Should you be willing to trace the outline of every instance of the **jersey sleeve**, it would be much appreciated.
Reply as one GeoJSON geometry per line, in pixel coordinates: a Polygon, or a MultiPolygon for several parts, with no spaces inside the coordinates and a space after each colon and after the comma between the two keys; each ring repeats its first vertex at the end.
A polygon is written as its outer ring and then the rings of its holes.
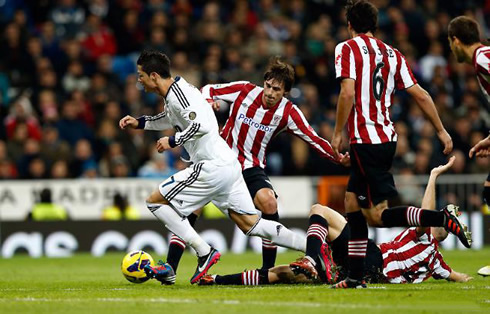
{"type": "Polygon", "coordinates": [[[403,90],[408,88],[418,83],[414,76],[410,67],[407,62],[405,58],[399,51],[395,49],[395,51],[397,58],[397,70],[395,76],[395,85],[398,90],[403,90]]]}
{"type": "Polygon", "coordinates": [[[308,122],[302,113],[297,106],[293,105],[289,111],[287,121],[287,128],[288,132],[292,133],[297,136],[303,140],[308,144],[322,156],[330,160],[335,163],[338,163],[337,159],[334,157],[334,153],[332,148],[329,142],[318,135],[308,122]]]}
{"type": "Polygon", "coordinates": [[[442,255],[438,250],[435,254],[433,263],[429,265],[431,273],[434,279],[445,279],[449,278],[450,274],[451,274],[452,270],[445,262],[442,255]]]}
{"type": "Polygon", "coordinates": [[[202,87],[201,92],[206,100],[209,102],[220,100],[225,101],[231,103],[235,101],[240,93],[243,87],[250,83],[247,81],[238,81],[229,83],[221,84],[209,84],[202,87]]]}
{"type": "Polygon", "coordinates": [[[345,78],[356,79],[355,62],[354,55],[349,45],[345,42],[344,42],[337,45],[335,49],[335,66],[336,78],[341,79],[345,78]]]}
{"type": "Polygon", "coordinates": [[[173,128],[173,127],[168,118],[166,112],[162,112],[158,114],[153,116],[142,116],[138,118],[137,117],[138,124],[137,128],[139,129],[152,130],[165,130],[173,128]]]}

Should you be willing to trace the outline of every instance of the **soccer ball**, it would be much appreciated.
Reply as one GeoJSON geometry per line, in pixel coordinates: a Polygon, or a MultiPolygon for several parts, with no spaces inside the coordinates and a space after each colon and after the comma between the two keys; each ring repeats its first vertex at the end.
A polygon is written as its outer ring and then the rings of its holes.
{"type": "Polygon", "coordinates": [[[123,259],[121,265],[121,270],[125,278],[129,281],[133,283],[141,283],[145,282],[149,279],[143,269],[147,265],[153,266],[154,262],[150,254],[140,250],[129,252],[123,259]]]}

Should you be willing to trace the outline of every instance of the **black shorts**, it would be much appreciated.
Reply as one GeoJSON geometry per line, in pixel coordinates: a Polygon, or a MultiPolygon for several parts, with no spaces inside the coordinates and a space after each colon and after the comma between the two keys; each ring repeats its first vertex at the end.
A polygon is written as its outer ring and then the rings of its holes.
{"type": "Polygon", "coordinates": [[[374,205],[376,205],[383,201],[397,196],[398,195],[390,169],[391,168],[396,149],[396,142],[390,142],[379,144],[351,144],[350,148],[351,164],[351,168],[347,191],[355,193],[361,208],[370,208],[374,205]]]}
{"type": "Polygon", "coordinates": [[[487,177],[486,181],[490,182],[490,172],[487,177]]]}
{"type": "Polygon", "coordinates": [[[265,173],[264,169],[257,167],[253,167],[251,168],[245,169],[242,173],[246,184],[253,201],[256,194],[260,189],[264,188],[268,188],[274,191],[275,196],[277,199],[277,195],[274,190],[269,178],[265,173]]]}

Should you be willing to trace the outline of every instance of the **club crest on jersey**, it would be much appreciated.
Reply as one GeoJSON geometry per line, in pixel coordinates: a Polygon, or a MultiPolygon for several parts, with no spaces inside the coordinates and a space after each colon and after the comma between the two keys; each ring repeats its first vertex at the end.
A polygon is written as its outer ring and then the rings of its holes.
{"type": "Polygon", "coordinates": [[[282,117],[278,115],[274,115],[273,120],[272,119],[273,124],[278,124],[280,122],[281,118],[282,117]]]}
{"type": "Polygon", "coordinates": [[[269,126],[265,125],[262,124],[255,121],[251,118],[245,116],[245,114],[241,113],[240,113],[238,117],[238,121],[242,121],[242,123],[249,125],[249,126],[265,132],[273,132],[273,128],[269,126]]]}
{"type": "Polygon", "coordinates": [[[190,112],[189,114],[189,118],[190,120],[194,120],[196,117],[196,113],[194,112],[190,112]]]}

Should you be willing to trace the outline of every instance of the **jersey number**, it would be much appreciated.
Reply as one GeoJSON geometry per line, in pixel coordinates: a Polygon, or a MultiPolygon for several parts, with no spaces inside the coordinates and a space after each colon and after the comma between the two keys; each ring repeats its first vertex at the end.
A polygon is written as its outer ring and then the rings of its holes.
{"type": "Polygon", "coordinates": [[[381,96],[383,92],[385,85],[385,83],[382,77],[382,75],[378,75],[379,71],[383,68],[385,64],[381,62],[377,64],[375,69],[373,73],[372,82],[373,88],[373,92],[375,99],[379,101],[381,100],[381,96]]]}

